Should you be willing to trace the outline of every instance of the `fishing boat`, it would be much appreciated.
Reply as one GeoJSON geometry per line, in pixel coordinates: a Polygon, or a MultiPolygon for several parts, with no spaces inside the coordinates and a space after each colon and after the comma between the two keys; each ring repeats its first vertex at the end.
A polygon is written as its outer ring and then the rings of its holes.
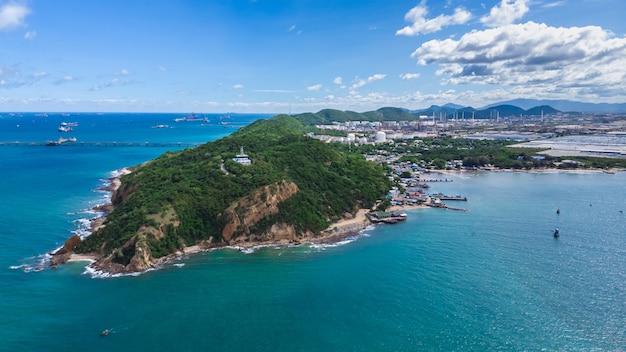
{"type": "Polygon", "coordinates": [[[556,228],[553,233],[554,238],[559,238],[560,236],[560,232],[558,228],[556,228]]]}
{"type": "Polygon", "coordinates": [[[460,201],[467,201],[467,198],[463,196],[457,195],[451,196],[453,195],[446,195],[442,193],[435,193],[430,195],[431,198],[438,198],[441,200],[460,201]]]}
{"type": "Polygon", "coordinates": [[[72,127],[77,127],[79,123],[75,122],[61,122],[61,123],[58,128],[58,131],[61,132],[70,132],[72,131],[72,127]]]}
{"type": "Polygon", "coordinates": [[[58,131],[61,132],[71,132],[72,130],[71,126],[67,125],[67,123],[63,122],[63,124],[62,122],[58,128],[58,131]]]}

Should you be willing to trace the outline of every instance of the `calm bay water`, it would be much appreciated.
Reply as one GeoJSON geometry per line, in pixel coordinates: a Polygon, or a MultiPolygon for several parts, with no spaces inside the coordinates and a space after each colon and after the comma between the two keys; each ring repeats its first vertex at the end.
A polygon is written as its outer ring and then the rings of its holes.
{"type": "MultiPolygon", "coordinates": [[[[432,191],[466,195],[469,201],[454,204],[471,211],[459,212],[429,209],[410,210],[407,222],[372,228],[344,244],[322,247],[263,248],[248,254],[226,249],[195,255],[142,275],[113,278],[93,278],[85,273],[84,263],[72,263],[56,269],[34,270],[49,251],[56,249],[74,232],[83,230],[93,205],[106,201],[107,194],[96,191],[114,169],[141,163],[175,147],[21,147],[0,147],[0,181],[3,187],[0,209],[0,322],[0,349],[36,351],[90,350],[95,351],[128,350],[302,351],[543,350],[620,351],[626,344],[626,222],[625,174],[493,173],[452,175],[454,182],[432,184],[432,191]],[[551,232],[558,227],[562,236],[556,241],[551,232]],[[107,338],[98,336],[103,329],[113,330],[107,338]]],[[[59,138],[56,128],[61,121],[80,123],[71,134],[81,141],[173,142],[206,142],[235,131],[218,124],[220,115],[209,115],[210,124],[171,122],[177,115],[138,114],[13,116],[0,116],[0,141],[42,141],[59,138]],[[173,128],[153,129],[156,124],[168,124],[173,128]]],[[[231,115],[232,125],[245,125],[263,115],[231,115]]]]}

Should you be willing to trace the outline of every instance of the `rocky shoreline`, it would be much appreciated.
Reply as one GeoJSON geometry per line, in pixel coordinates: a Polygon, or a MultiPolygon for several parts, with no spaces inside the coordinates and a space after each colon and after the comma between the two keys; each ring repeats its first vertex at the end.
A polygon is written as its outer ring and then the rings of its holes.
{"type": "MultiPolygon", "coordinates": [[[[361,209],[353,216],[347,213],[345,218],[331,225],[318,236],[295,239],[284,239],[276,241],[265,241],[239,242],[235,244],[222,243],[216,244],[198,244],[186,247],[181,250],[166,256],[157,258],[151,262],[149,270],[157,269],[167,263],[188,255],[223,248],[233,248],[244,251],[256,248],[272,246],[285,247],[306,244],[331,244],[339,242],[357,234],[371,224],[367,215],[370,209],[361,209]]],[[[67,240],[62,248],[51,254],[50,266],[54,267],[67,262],[88,261],[90,269],[109,275],[122,274],[137,274],[128,272],[121,266],[101,264],[97,262],[104,257],[98,253],[89,253],[77,254],[72,250],[81,240],[80,236],[74,235],[67,240]]],[[[102,227],[108,214],[112,212],[116,207],[111,202],[97,206],[93,209],[106,215],[92,219],[90,225],[92,233],[102,227]]],[[[116,175],[108,179],[110,184],[100,189],[114,194],[121,185],[121,177],[131,172],[128,168],[117,170],[116,175]]],[[[393,207],[397,210],[410,208],[406,206],[404,207],[393,207]]],[[[422,206],[412,206],[411,209],[422,206]]]]}
{"type": "MultiPolygon", "coordinates": [[[[95,262],[100,256],[96,254],[75,254],[72,249],[81,242],[82,239],[78,235],[74,235],[68,239],[61,248],[51,254],[50,266],[55,267],[66,262],[79,261],[86,261],[95,262]]],[[[107,215],[112,212],[115,208],[111,202],[103,204],[92,207],[94,208],[92,209],[105,215],[94,218],[90,220],[90,229],[92,233],[102,227],[107,215]]],[[[109,192],[112,194],[118,189],[121,184],[121,177],[132,172],[128,168],[123,168],[115,171],[115,176],[108,178],[109,184],[97,190],[109,192]]]]}

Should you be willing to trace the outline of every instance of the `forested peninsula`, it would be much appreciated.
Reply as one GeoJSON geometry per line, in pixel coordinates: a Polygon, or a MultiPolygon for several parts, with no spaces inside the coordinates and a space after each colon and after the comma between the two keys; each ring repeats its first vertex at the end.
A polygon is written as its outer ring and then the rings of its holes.
{"type": "Polygon", "coordinates": [[[85,239],[71,238],[55,256],[54,263],[63,262],[73,253],[91,255],[96,261],[91,265],[99,270],[112,273],[126,273],[143,271],[152,267],[160,260],[191,246],[206,248],[243,244],[293,242],[319,237],[333,223],[353,216],[359,209],[370,208],[390,190],[391,184],[381,165],[366,161],[362,155],[343,152],[306,135],[306,127],[294,117],[279,115],[267,120],[260,120],[226,137],[197,147],[176,152],[169,152],[144,164],[130,168],[131,172],[121,178],[121,184],[113,194],[111,200],[113,210],[108,214],[102,226],[85,239]]]}

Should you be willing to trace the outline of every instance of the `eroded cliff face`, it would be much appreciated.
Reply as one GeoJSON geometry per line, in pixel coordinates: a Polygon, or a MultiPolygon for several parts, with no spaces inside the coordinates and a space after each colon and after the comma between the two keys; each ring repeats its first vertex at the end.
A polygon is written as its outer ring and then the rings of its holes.
{"type": "Polygon", "coordinates": [[[222,232],[222,237],[227,244],[235,244],[240,242],[286,240],[295,240],[297,236],[294,226],[290,224],[280,223],[275,224],[267,231],[260,235],[251,235],[251,228],[265,218],[279,212],[278,205],[300,191],[295,183],[283,180],[282,182],[262,187],[253,192],[249,195],[233,204],[226,209],[222,216],[226,221],[226,225],[222,232]]]}
{"type": "Polygon", "coordinates": [[[111,254],[102,257],[92,264],[95,269],[110,273],[127,273],[144,271],[154,267],[155,263],[155,257],[154,259],[146,239],[146,233],[142,231],[136,235],[119,248],[115,249],[111,254]],[[127,255],[127,252],[133,253],[128,262],[120,262],[119,258],[127,255]]]}
{"type": "Polygon", "coordinates": [[[123,184],[121,186],[117,187],[117,188],[113,193],[111,197],[111,203],[114,207],[124,202],[128,197],[137,188],[135,185],[123,184]]]}

